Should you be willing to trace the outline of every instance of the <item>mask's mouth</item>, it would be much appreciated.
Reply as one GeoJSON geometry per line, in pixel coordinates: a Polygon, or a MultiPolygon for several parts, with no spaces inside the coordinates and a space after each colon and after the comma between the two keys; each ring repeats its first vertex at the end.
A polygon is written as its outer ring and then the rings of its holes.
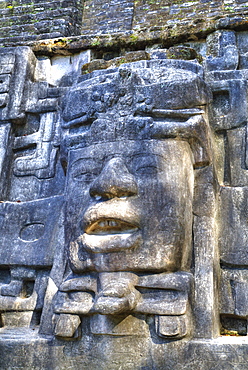
{"type": "Polygon", "coordinates": [[[132,233],[136,232],[138,230],[137,226],[125,221],[116,219],[110,219],[112,218],[105,219],[101,218],[86,228],[85,232],[90,235],[106,235],[132,233]]]}

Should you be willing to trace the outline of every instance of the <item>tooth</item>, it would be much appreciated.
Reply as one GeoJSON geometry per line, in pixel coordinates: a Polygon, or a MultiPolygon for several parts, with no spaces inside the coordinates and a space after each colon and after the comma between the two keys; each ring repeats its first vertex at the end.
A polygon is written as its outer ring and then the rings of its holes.
{"type": "Polygon", "coordinates": [[[117,222],[115,221],[109,221],[109,226],[115,227],[118,226],[117,222]]]}
{"type": "Polygon", "coordinates": [[[100,221],[98,225],[101,227],[105,227],[106,226],[106,222],[105,221],[101,221],[101,223],[100,221]]]}

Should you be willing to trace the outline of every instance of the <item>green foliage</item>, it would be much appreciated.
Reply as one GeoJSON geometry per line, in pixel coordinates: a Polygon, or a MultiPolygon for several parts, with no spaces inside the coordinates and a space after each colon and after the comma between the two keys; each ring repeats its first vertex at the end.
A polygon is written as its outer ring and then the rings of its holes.
{"type": "Polygon", "coordinates": [[[227,11],[234,12],[234,8],[231,6],[225,6],[224,10],[227,11]]]}
{"type": "Polygon", "coordinates": [[[92,46],[96,46],[100,45],[100,39],[94,39],[91,44],[92,46]]]}
{"type": "Polygon", "coordinates": [[[128,37],[130,37],[132,43],[135,43],[138,39],[138,35],[132,34],[128,37]]]}

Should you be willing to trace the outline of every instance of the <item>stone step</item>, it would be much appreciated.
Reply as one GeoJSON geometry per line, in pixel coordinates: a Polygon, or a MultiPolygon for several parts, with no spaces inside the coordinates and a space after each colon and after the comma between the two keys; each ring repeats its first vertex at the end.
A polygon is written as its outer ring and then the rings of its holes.
{"type": "Polygon", "coordinates": [[[30,41],[39,40],[51,39],[53,38],[64,37],[64,36],[61,32],[57,32],[45,33],[39,35],[35,34],[28,34],[26,33],[21,36],[20,35],[16,35],[9,37],[8,32],[5,35],[3,31],[1,34],[1,28],[0,30],[0,45],[11,46],[15,46],[18,44],[22,44],[30,41]]]}
{"type": "Polygon", "coordinates": [[[3,20],[0,20],[0,38],[8,38],[16,36],[23,36],[28,37],[29,35],[50,34],[55,32],[60,34],[52,37],[69,36],[75,33],[76,31],[77,35],[80,31],[79,27],[73,25],[73,19],[68,16],[64,16],[60,18],[52,18],[45,20],[40,21],[38,20],[34,22],[30,23],[26,23],[13,25],[8,25],[8,26],[4,24],[3,20]]]}
{"type": "Polygon", "coordinates": [[[50,10],[33,14],[24,14],[13,16],[8,16],[0,14],[0,27],[5,27],[17,25],[24,25],[28,23],[35,23],[46,20],[50,20],[54,19],[61,18],[65,19],[69,21],[73,24],[79,24],[81,20],[80,14],[78,9],[74,7],[69,7],[71,8],[67,8],[50,10]]]}
{"type": "Polygon", "coordinates": [[[35,3],[33,2],[22,6],[16,5],[10,5],[10,2],[6,2],[6,1],[3,2],[0,0],[0,15],[3,16],[11,16],[23,14],[27,14],[41,12],[48,10],[61,9],[67,8],[74,7],[80,10],[82,10],[82,3],[77,0],[62,0],[56,1],[35,3]]]}

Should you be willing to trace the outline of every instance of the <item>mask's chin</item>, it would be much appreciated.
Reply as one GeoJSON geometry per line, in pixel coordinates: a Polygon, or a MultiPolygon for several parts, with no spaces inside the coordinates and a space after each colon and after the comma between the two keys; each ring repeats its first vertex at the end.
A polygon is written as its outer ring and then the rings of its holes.
{"type": "Polygon", "coordinates": [[[131,232],[127,232],[106,234],[89,234],[85,233],[81,236],[80,236],[78,241],[81,245],[81,248],[86,251],[93,253],[109,253],[114,252],[125,251],[129,249],[136,248],[141,245],[142,239],[141,230],[137,229],[131,232]]]}

